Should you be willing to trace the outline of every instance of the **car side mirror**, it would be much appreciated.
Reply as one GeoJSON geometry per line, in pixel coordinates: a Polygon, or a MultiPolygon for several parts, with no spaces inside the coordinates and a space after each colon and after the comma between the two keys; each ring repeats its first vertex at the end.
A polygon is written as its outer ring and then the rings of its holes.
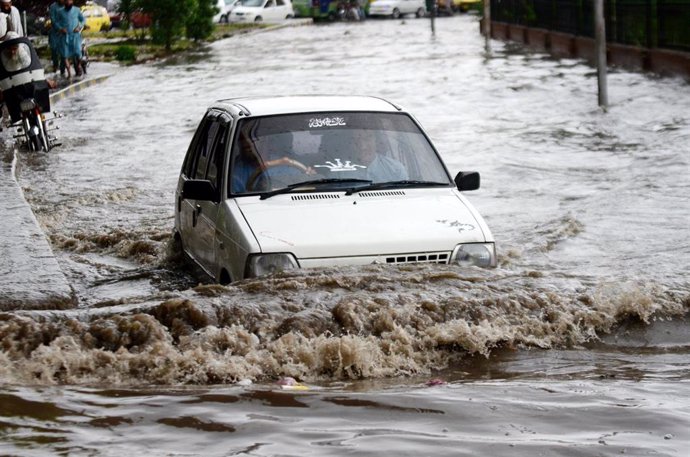
{"type": "Polygon", "coordinates": [[[470,171],[468,172],[459,172],[454,179],[454,181],[459,191],[468,191],[475,190],[479,189],[480,185],[480,175],[478,172],[470,171]]]}
{"type": "Polygon", "coordinates": [[[212,201],[216,200],[216,191],[212,183],[207,180],[188,180],[184,182],[182,190],[182,199],[187,199],[205,201],[212,201]]]}

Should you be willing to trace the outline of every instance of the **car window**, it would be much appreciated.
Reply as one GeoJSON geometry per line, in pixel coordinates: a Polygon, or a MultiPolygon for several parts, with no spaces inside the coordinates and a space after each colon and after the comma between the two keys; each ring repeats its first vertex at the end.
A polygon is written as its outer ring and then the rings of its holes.
{"type": "Polygon", "coordinates": [[[231,194],[254,193],[272,190],[310,179],[364,179],[378,183],[403,180],[417,180],[450,183],[450,179],[440,159],[424,134],[410,117],[403,113],[330,112],[262,117],[243,119],[238,125],[233,142],[231,156],[231,194]]]}
{"type": "Polygon", "coordinates": [[[266,3],[265,8],[270,8],[274,7],[274,5],[273,0],[270,0],[266,3]]]}
{"type": "Polygon", "coordinates": [[[217,192],[217,197],[220,197],[219,192],[221,188],[221,173],[224,161],[230,125],[231,124],[219,123],[215,141],[208,162],[207,171],[205,177],[213,185],[217,192]]]}
{"type": "Polygon", "coordinates": [[[285,6],[285,4],[284,0],[276,0],[277,6],[285,6]]]}
{"type": "Polygon", "coordinates": [[[205,135],[202,136],[201,139],[197,145],[197,159],[193,174],[192,173],[193,179],[205,179],[210,154],[213,147],[215,138],[218,131],[219,125],[218,121],[215,120],[210,123],[205,135]]]}

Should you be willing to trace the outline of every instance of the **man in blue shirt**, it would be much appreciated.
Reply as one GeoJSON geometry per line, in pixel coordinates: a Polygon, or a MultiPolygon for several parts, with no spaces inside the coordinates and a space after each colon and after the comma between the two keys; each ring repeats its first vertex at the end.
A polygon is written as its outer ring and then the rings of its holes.
{"type": "Polygon", "coordinates": [[[64,61],[67,72],[67,76],[71,78],[71,72],[69,64],[70,59],[73,62],[77,76],[81,76],[81,70],[79,63],[82,57],[82,42],[81,33],[85,24],[85,20],[79,8],[73,6],[73,0],[65,0],[64,7],[55,12],[56,21],[55,26],[59,34],[59,51],[64,61]]]}

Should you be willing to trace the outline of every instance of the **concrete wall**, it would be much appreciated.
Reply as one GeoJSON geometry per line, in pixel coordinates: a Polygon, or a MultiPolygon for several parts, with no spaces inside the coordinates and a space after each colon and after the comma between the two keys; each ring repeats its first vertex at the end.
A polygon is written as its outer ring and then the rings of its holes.
{"type": "MultiPolygon", "coordinates": [[[[491,21],[492,38],[505,41],[509,40],[524,44],[537,51],[546,51],[556,57],[565,58],[582,58],[593,64],[595,63],[595,41],[591,38],[542,29],[532,28],[506,23],[491,21]]],[[[607,43],[607,59],[610,65],[616,66],[632,70],[650,71],[665,76],[680,76],[690,80],[690,53],[656,48],[650,49],[613,43],[607,43]]]]}

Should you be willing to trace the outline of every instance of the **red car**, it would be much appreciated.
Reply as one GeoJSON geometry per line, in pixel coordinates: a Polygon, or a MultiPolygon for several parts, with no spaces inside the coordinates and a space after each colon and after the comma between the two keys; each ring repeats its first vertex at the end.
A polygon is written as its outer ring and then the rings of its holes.
{"type": "MultiPolygon", "coordinates": [[[[150,16],[140,11],[134,11],[130,16],[131,25],[135,28],[145,28],[150,27],[152,21],[150,16]]],[[[122,14],[118,12],[111,12],[109,16],[110,16],[111,24],[113,28],[120,27],[122,20],[122,14]]]]}

